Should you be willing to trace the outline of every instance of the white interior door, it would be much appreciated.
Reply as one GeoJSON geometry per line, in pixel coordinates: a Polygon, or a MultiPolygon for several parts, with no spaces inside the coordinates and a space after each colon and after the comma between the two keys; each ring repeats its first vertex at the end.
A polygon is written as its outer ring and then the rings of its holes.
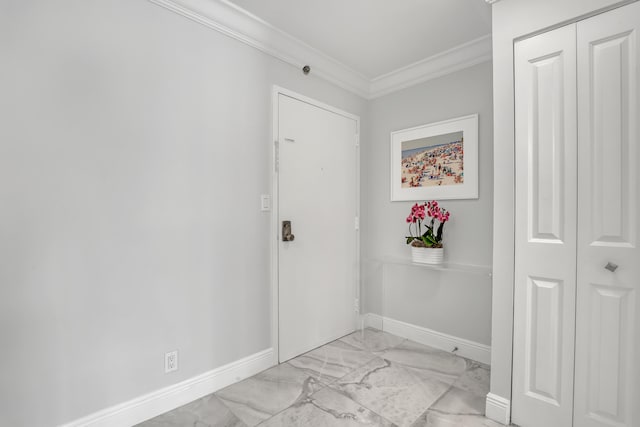
{"type": "Polygon", "coordinates": [[[357,152],[358,122],[356,118],[326,107],[314,105],[309,99],[301,100],[279,92],[277,101],[279,161],[277,177],[278,187],[278,200],[279,349],[279,361],[284,361],[351,332],[355,329],[356,282],[358,265],[356,220],[358,203],[357,174],[357,152]],[[290,221],[294,241],[283,241],[282,221],[290,221]]]}
{"type": "Polygon", "coordinates": [[[576,161],[576,83],[575,26],[571,25],[517,43],[515,49],[516,207],[515,229],[516,245],[514,304],[514,332],[512,422],[521,426],[560,427],[571,426],[574,358],[576,259],[576,161]]]}
{"type": "Polygon", "coordinates": [[[640,118],[640,71],[638,59],[640,55],[640,3],[635,3],[578,23],[578,78],[579,166],[578,251],[575,410],[575,426],[586,427],[605,426],[640,427],[640,256],[640,182],[640,134],[639,130],[640,118]],[[614,272],[604,269],[608,262],[619,266],[614,272]]]}

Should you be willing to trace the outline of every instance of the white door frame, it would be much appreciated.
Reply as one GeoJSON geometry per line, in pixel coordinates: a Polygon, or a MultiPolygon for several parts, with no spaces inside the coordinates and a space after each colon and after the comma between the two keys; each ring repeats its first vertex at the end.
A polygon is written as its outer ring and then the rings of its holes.
{"type": "MultiPolygon", "coordinates": [[[[356,155],[356,217],[360,219],[360,117],[316,100],[276,85],[274,85],[272,91],[272,135],[270,143],[272,147],[272,154],[269,167],[271,172],[270,177],[270,184],[272,200],[270,245],[271,273],[270,285],[271,295],[271,345],[274,356],[274,365],[279,364],[279,276],[278,267],[279,263],[278,252],[280,233],[278,202],[279,202],[277,161],[279,112],[278,103],[279,95],[284,95],[356,121],[357,137],[355,143],[357,148],[356,155]]],[[[360,301],[360,229],[356,231],[356,267],[354,288],[357,301],[360,301]]],[[[356,322],[354,329],[358,325],[359,309],[356,313],[356,322]]]]}

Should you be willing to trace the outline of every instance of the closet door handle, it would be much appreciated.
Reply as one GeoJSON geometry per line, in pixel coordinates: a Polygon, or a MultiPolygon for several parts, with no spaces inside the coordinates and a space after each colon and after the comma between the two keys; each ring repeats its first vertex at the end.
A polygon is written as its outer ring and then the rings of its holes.
{"type": "Polygon", "coordinates": [[[609,271],[611,272],[615,272],[618,267],[618,265],[610,262],[608,262],[606,266],[604,268],[609,271]]]}

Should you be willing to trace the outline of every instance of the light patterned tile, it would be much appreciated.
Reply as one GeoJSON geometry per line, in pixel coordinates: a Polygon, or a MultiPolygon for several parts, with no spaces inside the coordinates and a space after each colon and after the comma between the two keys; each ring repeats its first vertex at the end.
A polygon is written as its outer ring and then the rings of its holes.
{"type": "Polygon", "coordinates": [[[483,416],[473,415],[465,415],[443,414],[433,411],[429,411],[422,415],[411,427],[504,427],[504,425],[491,420],[483,416]]]}
{"type": "Polygon", "coordinates": [[[442,397],[430,408],[440,413],[452,414],[481,415],[485,415],[485,408],[486,396],[489,391],[489,368],[471,361],[469,368],[464,373],[442,397]]]}
{"type": "Polygon", "coordinates": [[[246,424],[237,418],[218,398],[213,395],[209,395],[140,424],[136,427],[182,427],[187,426],[210,427],[246,427],[246,424]]]}
{"type": "Polygon", "coordinates": [[[329,388],[325,388],[309,397],[298,401],[292,406],[260,425],[266,427],[297,427],[301,426],[310,427],[348,427],[371,426],[390,427],[395,425],[368,409],[354,402],[345,396],[329,388]]]}
{"type": "Polygon", "coordinates": [[[322,382],[328,384],[344,376],[373,359],[375,355],[343,341],[337,340],[300,356],[289,361],[290,364],[322,382]]]}
{"type": "Polygon", "coordinates": [[[406,367],[424,370],[447,381],[451,378],[451,383],[466,371],[470,364],[468,360],[450,353],[407,340],[397,346],[387,350],[380,355],[385,359],[390,360],[406,367]]]}
{"type": "Polygon", "coordinates": [[[377,358],[332,384],[331,387],[341,392],[350,398],[396,424],[400,426],[409,426],[422,414],[448,389],[455,378],[449,378],[445,381],[438,376],[429,377],[427,371],[414,368],[406,368],[401,365],[386,359],[377,358]]]}
{"type": "Polygon", "coordinates": [[[365,328],[344,337],[338,340],[359,348],[372,352],[378,352],[385,351],[398,345],[405,341],[405,339],[373,328],[365,328]]]}
{"type": "Polygon", "coordinates": [[[250,427],[256,425],[293,404],[299,399],[303,399],[324,386],[314,378],[288,364],[284,363],[219,391],[215,395],[241,420],[250,427]]]}
{"type": "Polygon", "coordinates": [[[489,386],[489,367],[475,362],[374,329],[366,329],[354,333],[238,383],[140,425],[144,427],[171,427],[184,426],[213,427],[241,427],[263,425],[268,427],[289,426],[354,426],[475,427],[498,427],[502,425],[484,418],[485,397],[489,386]]]}

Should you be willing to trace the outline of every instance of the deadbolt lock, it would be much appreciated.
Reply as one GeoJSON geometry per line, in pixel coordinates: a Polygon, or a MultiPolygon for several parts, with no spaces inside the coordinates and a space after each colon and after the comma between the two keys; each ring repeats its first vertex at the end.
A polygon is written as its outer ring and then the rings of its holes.
{"type": "Polygon", "coordinates": [[[294,241],[295,237],[292,233],[292,230],[291,221],[282,221],[282,240],[286,242],[289,242],[294,241]]]}

